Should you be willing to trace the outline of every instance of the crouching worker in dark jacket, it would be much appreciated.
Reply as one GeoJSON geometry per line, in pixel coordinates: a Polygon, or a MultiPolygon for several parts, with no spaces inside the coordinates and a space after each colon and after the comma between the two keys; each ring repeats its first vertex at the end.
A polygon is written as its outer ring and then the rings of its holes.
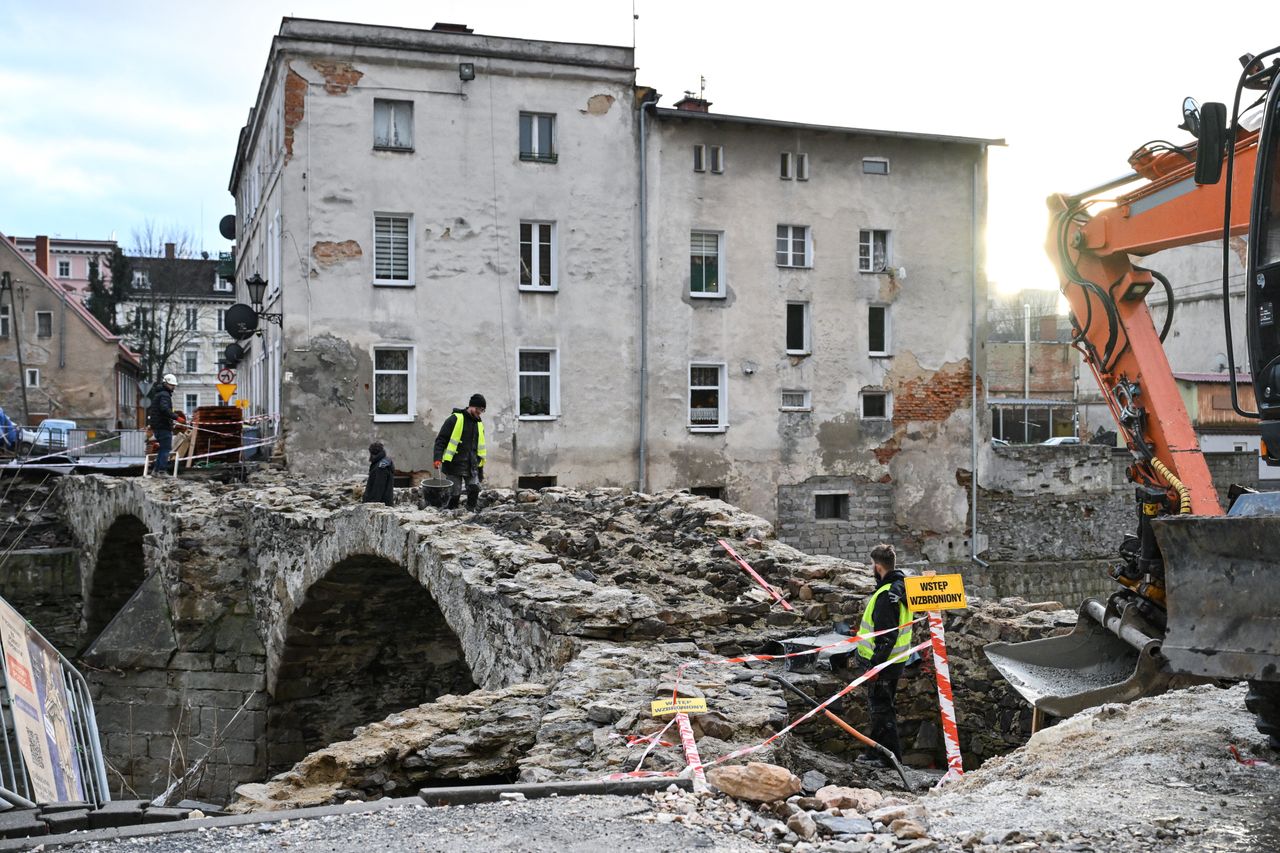
{"type": "Polygon", "coordinates": [[[372,442],[369,447],[370,467],[364,495],[362,502],[367,503],[379,502],[390,506],[395,504],[393,483],[394,475],[394,463],[386,454],[383,444],[379,442],[372,442]]]}
{"type": "Polygon", "coordinates": [[[466,489],[468,510],[477,509],[480,484],[483,480],[486,451],[484,426],[481,417],[486,408],[485,398],[480,394],[473,394],[466,409],[457,408],[446,418],[435,440],[433,455],[434,465],[453,483],[447,508],[455,508],[459,505],[462,488],[466,489]]]}

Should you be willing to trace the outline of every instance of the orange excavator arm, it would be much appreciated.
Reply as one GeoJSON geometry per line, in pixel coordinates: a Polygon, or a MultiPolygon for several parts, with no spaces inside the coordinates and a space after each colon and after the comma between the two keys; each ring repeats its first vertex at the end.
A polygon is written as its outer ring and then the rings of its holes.
{"type": "MultiPolygon", "coordinates": [[[[1130,159],[1140,177],[1152,178],[1139,189],[1117,198],[1114,205],[1092,216],[1085,209],[1090,193],[1078,196],[1056,195],[1050,198],[1051,224],[1047,247],[1060,276],[1060,286],[1070,306],[1077,347],[1090,367],[1135,460],[1129,474],[1135,482],[1166,489],[1175,512],[1217,516],[1222,512],[1208,469],[1144,297],[1156,282],[1151,272],[1135,265],[1130,257],[1222,237],[1224,213],[1224,183],[1198,185],[1193,178],[1194,164],[1184,150],[1155,154],[1143,148],[1130,159]]],[[[1237,143],[1230,233],[1246,233],[1249,222],[1249,199],[1257,147],[1257,133],[1248,134],[1237,143]]]]}

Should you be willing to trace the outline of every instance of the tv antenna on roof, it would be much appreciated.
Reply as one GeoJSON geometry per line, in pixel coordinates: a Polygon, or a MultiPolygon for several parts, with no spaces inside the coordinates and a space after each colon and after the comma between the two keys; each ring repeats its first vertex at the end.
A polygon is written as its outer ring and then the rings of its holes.
{"type": "Polygon", "coordinates": [[[700,75],[700,81],[699,100],[705,100],[705,89],[706,81],[705,76],[700,75]]]}

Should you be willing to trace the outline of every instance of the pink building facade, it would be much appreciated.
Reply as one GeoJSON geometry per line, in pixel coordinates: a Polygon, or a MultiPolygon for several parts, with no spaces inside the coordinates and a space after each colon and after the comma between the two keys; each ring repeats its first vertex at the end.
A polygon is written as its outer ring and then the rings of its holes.
{"type": "Polygon", "coordinates": [[[9,237],[23,255],[33,262],[42,255],[41,249],[46,247],[50,264],[48,275],[69,291],[82,298],[87,297],[89,292],[89,266],[92,259],[98,260],[100,274],[105,284],[110,282],[110,271],[107,266],[111,254],[117,245],[116,240],[86,240],[55,237],[38,236],[34,237],[9,237]]]}

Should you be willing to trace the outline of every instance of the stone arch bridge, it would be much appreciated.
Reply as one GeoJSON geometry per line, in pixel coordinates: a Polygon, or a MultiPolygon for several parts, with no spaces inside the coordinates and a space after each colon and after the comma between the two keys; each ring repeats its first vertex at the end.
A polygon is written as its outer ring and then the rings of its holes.
{"type": "Polygon", "coordinates": [[[311,750],[348,736],[353,727],[446,694],[547,679],[566,665],[583,639],[643,639],[658,636],[666,626],[651,598],[623,589],[601,587],[574,577],[549,553],[438,512],[360,504],[329,486],[310,493],[294,486],[251,489],[214,484],[91,476],[65,478],[62,488],[66,519],[79,551],[83,601],[81,661],[92,686],[105,752],[121,783],[143,795],[158,791],[190,755],[217,735],[224,753],[211,763],[197,794],[224,800],[234,786],[286,768],[311,750]]]}

